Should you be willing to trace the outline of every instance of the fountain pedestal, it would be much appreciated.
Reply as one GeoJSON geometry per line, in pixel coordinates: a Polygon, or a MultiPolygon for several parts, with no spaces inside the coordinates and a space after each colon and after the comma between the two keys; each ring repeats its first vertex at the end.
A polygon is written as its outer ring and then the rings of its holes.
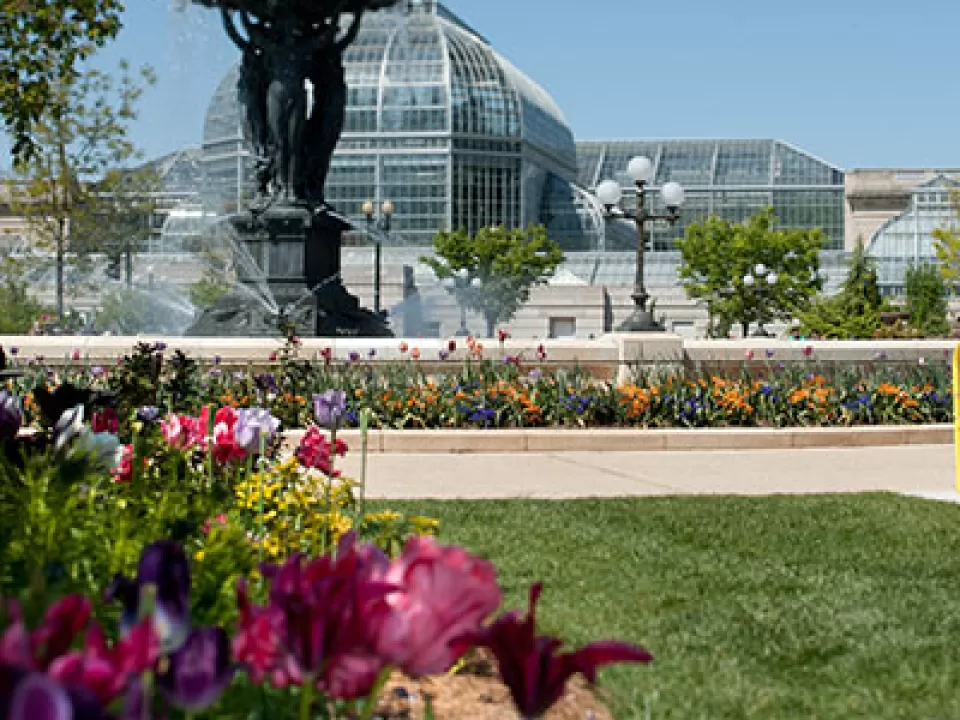
{"type": "Polygon", "coordinates": [[[340,273],[341,237],[350,226],[344,219],[324,208],[312,208],[305,204],[274,204],[261,211],[234,215],[228,220],[253,261],[255,268],[243,263],[237,281],[251,292],[233,292],[201,315],[188,335],[277,336],[285,323],[293,323],[299,335],[307,337],[389,337],[393,335],[383,318],[360,306],[359,302],[343,285],[340,273]],[[272,312],[254,299],[266,288],[280,312],[272,312]]]}

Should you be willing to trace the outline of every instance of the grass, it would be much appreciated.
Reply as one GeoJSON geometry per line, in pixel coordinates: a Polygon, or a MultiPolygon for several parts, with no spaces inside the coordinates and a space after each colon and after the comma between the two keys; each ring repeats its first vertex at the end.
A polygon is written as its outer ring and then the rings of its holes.
{"type": "Polygon", "coordinates": [[[960,710],[960,507],[886,495],[761,499],[706,498],[557,502],[390,502],[397,510],[440,517],[444,541],[459,543],[493,560],[500,569],[509,607],[525,606],[526,587],[540,578],[546,585],[541,607],[542,626],[576,644],[616,636],[650,648],[658,660],[650,666],[609,668],[601,678],[616,718],[958,718],[960,710]]]}

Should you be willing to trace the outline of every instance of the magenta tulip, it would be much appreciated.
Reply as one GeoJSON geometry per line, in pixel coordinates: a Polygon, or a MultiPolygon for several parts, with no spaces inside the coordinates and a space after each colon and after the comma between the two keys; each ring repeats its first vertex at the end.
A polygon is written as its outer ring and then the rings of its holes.
{"type": "Polygon", "coordinates": [[[482,622],[500,606],[502,594],[493,565],[470,555],[461,548],[440,546],[433,538],[412,538],[408,542],[401,557],[391,567],[385,579],[401,588],[379,603],[379,616],[375,630],[377,650],[391,664],[398,666],[411,677],[445,673],[461,655],[450,645],[456,638],[480,630],[482,622]]]}
{"type": "Polygon", "coordinates": [[[278,667],[287,677],[309,679],[332,698],[349,700],[364,696],[370,692],[385,662],[377,656],[370,630],[372,623],[371,614],[378,601],[397,587],[382,581],[390,563],[383,554],[371,546],[357,547],[354,534],[348,534],[340,543],[335,556],[326,556],[308,562],[301,556],[293,556],[283,566],[263,568],[263,574],[271,580],[270,604],[283,614],[283,648],[292,660],[292,668],[278,667]]]}
{"type": "Polygon", "coordinates": [[[547,636],[537,636],[536,631],[536,605],[542,588],[539,583],[531,587],[528,614],[523,620],[517,612],[508,613],[480,632],[460,639],[455,645],[466,647],[473,645],[489,648],[496,657],[503,682],[508,688],[517,708],[523,717],[529,719],[539,718],[563,696],[567,682],[572,675],[580,673],[592,683],[596,681],[596,671],[600,666],[623,662],[644,663],[654,660],[652,655],[641,647],[615,641],[596,642],[571,653],[557,654],[563,641],[547,636]]]}

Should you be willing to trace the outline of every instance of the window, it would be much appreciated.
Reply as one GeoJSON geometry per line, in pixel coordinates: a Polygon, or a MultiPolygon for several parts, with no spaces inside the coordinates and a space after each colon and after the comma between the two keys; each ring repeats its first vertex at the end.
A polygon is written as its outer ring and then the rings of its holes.
{"type": "Polygon", "coordinates": [[[577,327],[576,318],[550,318],[549,323],[549,335],[550,339],[559,339],[576,337],[576,331],[577,327]]]}

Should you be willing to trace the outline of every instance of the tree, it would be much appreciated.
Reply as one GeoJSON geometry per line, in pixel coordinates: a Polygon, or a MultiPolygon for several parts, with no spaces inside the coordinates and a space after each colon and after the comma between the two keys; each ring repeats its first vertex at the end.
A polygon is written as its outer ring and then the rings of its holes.
{"type": "Polygon", "coordinates": [[[532,225],[526,229],[509,229],[503,226],[482,229],[473,237],[464,231],[438,233],[434,239],[435,257],[422,257],[421,261],[432,268],[439,279],[453,281],[450,291],[455,294],[461,307],[474,310],[484,316],[488,336],[493,336],[497,324],[509,321],[529,298],[530,290],[533,286],[546,283],[565,258],[560,246],[549,238],[545,227],[532,225]]]}
{"type": "Polygon", "coordinates": [[[131,245],[147,228],[144,221],[151,209],[149,197],[155,176],[150,170],[134,171],[124,170],[125,166],[139,155],[128,137],[128,125],[137,118],[136,104],[143,92],[144,85],[154,82],[153,70],[145,66],[134,76],[126,63],[121,63],[116,82],[110,75],[97,70],[88,70],[63,77],[47,103],[47,112],[34,125],[34,152],[16,164],[17,186],[13,209],[26,218],[38,244],[55,252],[57,313],[62,319],[64,308],[64,265],[68,252],[81,256],[94,252],[105,252],[108,256],[126,253],[128,270],[131,245]]]}
{"type": "Polygon", "coordinates": [[[0,283],[0,334],[8,335],[25,334],[31,330],[34,324],[44,312],[43,306],[27,293],[27,283],[20,281],[12,274],[8,274],[0,283]]]}
{"type": "Polygon", "coordinates": [[[947,318],[947,297],[948,291],[943,276],[938,268],[928,263],[908,268],[905,275],[906,309],[910,316],[910,324],[926,337],[945,336],[950,330],[947,318]]]}
{"type": "Polygon", "coordinates": [[[732,325],[739,324],[745,337],[752,322],[761,328],[766,322],[791,318],[808,305],[810,298],[822,287],[818,272],[822,233],[818,230],[787,230],[779,228],[771,207],[743,222],[735,224],[722,218],[712,217],[688,227],[685,237],[677,241],[682,260],[678,275],[689,296],[706,304],[710,336],[726,337],[732,325]]]}
{"type": "Polygon", "coordinates": [[[36,127],[58,101],[62,86],[73,82],[79,64],[118,33],[121,27],[123,0],[1,0],[0,27],[0,114],[12,139],[14,160],[27,160],[37,150],[36,127]]]}
{"type": "MultiPolygon", "coordinates": [[[[948,228],[935,229],[932,233],[935,239],[934,247],[939,263],[939,272],[955,292],[960,291],[960,228],[954,225],[948,228]]],[[[951,197],[958,216],[960,216],[960,192],[954,192],[951,197]]]]}
{"type": "Polygon", "coordinates": [[[858,238],[841,292],[835,296],[817,299],[808,310],[800,314],[801,330],[805,335],[817,335],[828,338],[848,339],[853,338],[860,339],[873,337],[881,325],[880,313],[883,306],[874,259],[867,256],[862,238],[858,238]]]}

